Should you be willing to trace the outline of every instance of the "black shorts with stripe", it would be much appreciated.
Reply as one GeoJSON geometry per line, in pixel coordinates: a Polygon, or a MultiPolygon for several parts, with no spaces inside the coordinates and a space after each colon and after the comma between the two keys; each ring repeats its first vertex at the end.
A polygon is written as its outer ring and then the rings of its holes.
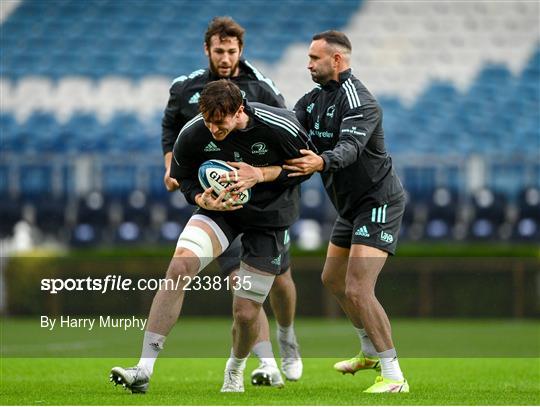
{"type": "MultiPolygon", "coordinates": [[[[231,244],[216,260],[218,262],[221,273],[224,277],[230,275],[233,271],[238,270],[240,266],[241,248],[241,236],[237,236],[231,244]]],[[[282,255],[281,260],[281,268],[277,275],[283,274],[290,268],[290,257],[289,252],[290,242],[288,230],[286,231],[284,236],[285,244],[285,250],[282,255]]]]}
{"type": "Polygon", "coordinates": [[[392,255],[395,254],[399,232],[405,208],[405,197],[400,198],[373,208],[366,208],[359,213],[354,219],[349,220],[339,216],[336,221],[333,228],[330,241],[337,246],[345,248],[350,248],[351,244],[360,244],[380,249],[392,255]]]}
{"type": "Polygon", "coordinates": [[[192,218],[199,215],[209,218],[208,221],[213,222],[229,245],[224,253],[217,259],[223,258],[224,263],[219,262],[221,269],[229,274],[240,266],[240,261],[259,270],[272,274],[277,275],[283,274],[289,267],[289,257],[288,253],[289,243],[289,233],[288,229],[259,229],[247,228],[242,224],[232,222],[230,217],[225,217],[221,212],[215,211],[209,211],[198,207],[192,218]],[[231,252],[226,252],[235,241],[238,249],[233,248],[231,252]]]}

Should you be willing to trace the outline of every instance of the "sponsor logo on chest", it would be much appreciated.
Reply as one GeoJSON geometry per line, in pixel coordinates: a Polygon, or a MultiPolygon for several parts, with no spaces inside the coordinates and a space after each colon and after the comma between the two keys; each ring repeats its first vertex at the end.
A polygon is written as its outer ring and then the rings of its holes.
{"type": "Polygon", "coordinates": [[[258,143],[254,143],[251,147],[251,153],[255,155],[265,155],[268,151],[266,144],[262,142],[256,142],[258,143]]]}

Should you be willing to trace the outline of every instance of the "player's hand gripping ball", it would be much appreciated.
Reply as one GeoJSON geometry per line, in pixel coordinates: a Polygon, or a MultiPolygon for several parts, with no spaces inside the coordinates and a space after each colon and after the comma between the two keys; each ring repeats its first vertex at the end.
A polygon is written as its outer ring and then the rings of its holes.
{"type": "MultiPolygon", "coordinates": [[[[236,180],[231,178],[230,182],[220,182],[219,180],[222,175],[226,175],[230,172],[236,172],[237,170],[223,161],[219,160],[208,160],[201,164],[198,171],[198,175],[199,181],[203,189],[212,188],[216,197],[232,183],[236,180]]],[[[247,203],[251,197],[251,193],[250,188],[237,195],[229,193],[226,194],[224,200],[232,198],[235,200],[235,205],[241,205],[247,203]]]]}

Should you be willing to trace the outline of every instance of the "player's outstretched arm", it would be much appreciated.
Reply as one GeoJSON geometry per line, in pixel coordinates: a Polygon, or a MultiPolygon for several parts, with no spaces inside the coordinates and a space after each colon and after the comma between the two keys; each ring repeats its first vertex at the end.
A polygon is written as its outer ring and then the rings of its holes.
{"type": "Polygon", "coordinates": [[[258,183],[275,181],[278,177],[282,170],[280,166],[255,167],[243,162],[228,162],[228,164],[236,168],[238,170],[227,173],[220,178],[220,182],[235,182],[227,188],[227,191],[232,191],[236,194],[243,192],[246,190],[251,188],[258,183]]]}
{"type": "Polygon", "coordinates": [[[290,177],[306,176],[318,171],[322,171],[324,167],[324,162],[323,158],[314,152],[310,150],[301,149],[300,152],[302,155],[301,157],[292,159],[286,160],[286,164],[282,167],[287,170],[292,172],[287,175],[290,177]]]}

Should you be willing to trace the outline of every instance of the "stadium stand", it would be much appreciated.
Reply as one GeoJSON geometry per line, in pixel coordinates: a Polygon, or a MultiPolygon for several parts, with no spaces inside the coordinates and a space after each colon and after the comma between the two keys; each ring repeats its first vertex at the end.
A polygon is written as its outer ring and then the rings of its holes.
{"type": "Polygon", "coordinates": [[[70,243],[75,246],[84,246],[96,244],[102,242],[110,243],[111,239],[111,231],[110,200],[99,191],[93,191],[84,196],[80,197],[76,205],[76,215],[75,220],[70,229],[70,243]]]}
{"type": "Polygon", "coordinates": [[[15,227],[16,223],[23,219],[22,203],[20,199],[8,197],[10,198],[0,200],[0,211],[2,215],[0,225],[0,238],[7,238],[13,234],[13,228],[15,227]]]}
{"type": "MultiPolygon", "coordinates": [[[[231,15],[247,29],[245,56],[276,82],[290,106],[313,85],[305,68],[307,46],[313,33],[331,28],[347,31],[354,45],[352,64],[358,77],[377,95],[384,109],[387,144],[410,197],[401,235],[409,239],[537,239],[540,235],[538,200],[540,174],[540,37],[537,18],[540,6],[534,2],[507,2],[428,3],[331,0],[318,2],[287,0],[269,3],[248,0],[240,7],[216,0],[205,1],[205,8],[190,0],[153,2],[29,0],[21,2],[2,23],[0,85],[2,90],[0,179],[2,220],[0,226],[2,237],[10,234],[16,221],[23,217],[22,202],[32,206],[36,215],[30,220],[45,233],[71,244],[125,243],[175,240],[190,209],[181,198],[168,196],[162,185],[163,172],[159,138],[161,113],[165,105],[171,79],[207,65],[202,48],[202,36],[209,20],[216,15],[231,15]],[[135,190],[144,196],[145,204],[137,209],[129,201],[135,190]],[[51,208],[55,204],[74,209],[64,214],[51,208]],[[489,195],[493,205],[484,206],[489,195]],[[102,202],[97,209],[89,203],[102,202]]],[[[303,236],[320,236],[319,245],[328,237],[334,213],[317,176],[303,185],[302,221],[292,233],[293,238],[308,242],[303,236]]]]}
{"type": "Polygon", "coordinates": [[[430,200],[427,202],[426,211],[425,236],[431,240],[443,239],[444,240],[450,239],[453,235],[453,230],[457,220],[458,214],[454,208],[458,208],[458,197],[456,191],[443,187],[439,187],[434,190],[430,200]]]}
{"type": "Polygon", "coordinates": [[[526,187],[520,192],[518,200],[518,208],[519,214],[516,220],[513,236],[518,239],[523,240],[538,241],[540,238],[540,188],[536,187],[526,187]]]}
{"type": "Polygon", "coordinates": [[[158,231],[158,240],[161,242],[176,242],[181,231],[191,215],[192,209],[182,194],[171,194],[167,198],[154,203],[153,214],[154,223],[157,227],[158,231]]]}

